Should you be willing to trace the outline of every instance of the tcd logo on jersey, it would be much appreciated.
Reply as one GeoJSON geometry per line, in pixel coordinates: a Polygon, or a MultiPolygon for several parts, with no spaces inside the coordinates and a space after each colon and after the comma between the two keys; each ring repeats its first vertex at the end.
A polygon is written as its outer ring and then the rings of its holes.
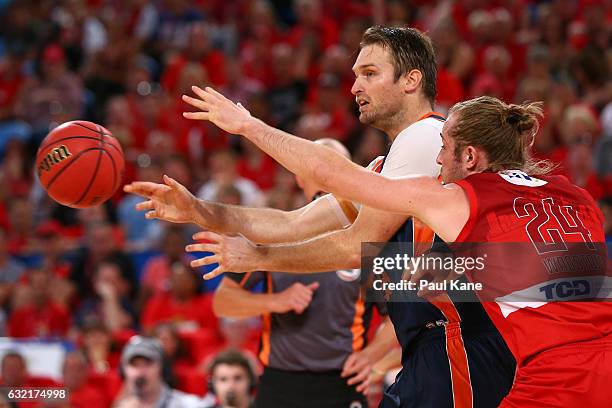
{"type": "Polygon", "coordinates": [[[541,180],[527,174],[519,170],[505,170],[498,173],[500,176],[508,182],[517,185],[532,187],[538,187],[547,184],[547,181],[541,180]]]}

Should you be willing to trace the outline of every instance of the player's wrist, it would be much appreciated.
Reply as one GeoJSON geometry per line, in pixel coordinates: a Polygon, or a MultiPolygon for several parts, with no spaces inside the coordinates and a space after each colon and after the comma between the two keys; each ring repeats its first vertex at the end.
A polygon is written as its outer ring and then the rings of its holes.
{"type": "Polygon", "coordinates": [[[251,140],[259,134],[261,134],[263,128],[267,126],[264,122],[257,118],[253,117],[249,117],[249,118],[245,120],[243,124],[239,133],[243,136],[250,140],[251,140]]]}
{"type": "Polygon", "coordinates": [[[264,306],[265,312],[269,313],[273,313],[278,312],[281,302],[281,296],[283,296],[279,293],[273,293],[265,295],[264,304],[264,306]]]}

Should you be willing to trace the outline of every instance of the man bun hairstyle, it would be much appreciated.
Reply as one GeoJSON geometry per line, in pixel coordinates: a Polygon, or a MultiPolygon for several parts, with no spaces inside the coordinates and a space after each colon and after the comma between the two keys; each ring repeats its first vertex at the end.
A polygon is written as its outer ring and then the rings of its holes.
{"type": "Polygon", "coordinates": [[[539,121],[543,115],[541,102],[536,102],[520,104],[507,104],[496,98],[488,96],[482,96],[477,98],[457,103],[448,111],[455,117],[454,126],[448,131],[455,142],[455,154],[458,158],[463,149],[468,146],[478,147],[486,153],[489,163],[488,171],[496,172],[507,169],[515,169],[522,170],[529,174],[537,175],[546,174],[553,170],[554,166],[551,162],[534,160],[531,156],[530,150],[534,143],[536,135],[539,129],[539,121]]]}

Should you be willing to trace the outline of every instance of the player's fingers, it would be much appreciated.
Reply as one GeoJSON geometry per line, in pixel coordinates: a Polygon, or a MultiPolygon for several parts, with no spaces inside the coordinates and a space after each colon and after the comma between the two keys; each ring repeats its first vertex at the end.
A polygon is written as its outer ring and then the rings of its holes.
{"type": "Polygon", "coordinates": [[[154,208],[154,204],[152,200],[146,200],[148,201],[141,202],[135,205],[135,209],[139,211],[143,211],[150,210],[154,208]]]}
{"type": "Polygon", "coordinates": [[[217,91],[213,88],[209,86],[210,87],[206,87],[205,90],[208,94],[212,95],[217,98],[223,100],[229,101],[229,99],[224,96],[224,95],[217,91]]]}
{"type": "Polygon", "coordinates": [[[182,100],[188,104],[202,111],[207,112],[210,110],[210,105],[205,100],[194,98],[190,96],[186,95],[182,95],[182,100]]]}
{"type": "Polygon", "coordinates": [[[207,256],[199,259],[193,260],[190,262],[190,266],[193,268],[216,264],[219,264],[221,260],[219,255],[212,255],[211,256],[207,256]]]}
{"type": "Polygon", "coordinates": [[[147,197],[149,197],[155,193],[159,188],[160,184],[149,182],[133,182],[124,186],[124,191],[130,193],[147,197]]]}
{"type": "Polygon", "coordinates": [[[353,368],[355,363],[356,358],[356,354],[351,354],[344,363],[343,368],[341,373],[341,377],[347,377],[351,375],[355,372],[353,368]]]}
{"type": "Polygon", "coordinates": [[[201,231],[197,233],[196,233],[191,237],[196,240],[205,240],[219,243],[222,240],[223,236],[214,232],[210,231],[201,231]]]}
{"type": "Polygon", "coordinates": [[[148,219],[159,219],[160,217],[158,212],[154,209],[145,213],[145,218],[148,219]]]}
{"type": "Polygon", "coordinates": [[[185,251],[188,252],[206,252],[217,253],[221,250],[220,249],[219,245],[215,244],[207,243],[197,243],[193,244],[190,244],[185,247],[185,251]]]}
{"type": "Polygon", "coordinates": [[[356,387],[356,391],[365,394],[363,395],[367,395],[369,390],[370,385],[370,381],[369,378],[367,379],[356,387]]]}
{"type": "Polygon", "coordinates": [[[211,272],[208,273],[203,276],[203,279],[208,280],[212,279],[216,277],[224,272],[224,269],[220,266],[219,266],[211,272]]]}
{"type": "Polygon", "coordinates": [[[369,374],[369,370],[363,370],[356,375],[350,378],[347,382],[347,384],[352,386],[353,385],[358,384],[366,380],[369,374]]]}
{"type": "Polygon", "coordinates": [[[188,119],[195,120],[200,120],[209,121],[210,119],[210,114],[207,112],[183,112],[183,116],[188,119]]]}
{"type": "Polygon", "coordinates": [[[314,291],[320,287],[319,282],[313,282],[308,285],[307,286],[308,289],[312,291],[314,291]]]}
{"type": "Polygon", "coordinates": [[[172,178],[166,175],[163,175],[163,179],[166,185],[171,188],[175,190],[180,190],[184,187],[179,182],[172,178]]]}
{"type": "Polygon", "coordinates": [[[191,87],[191,88],[194,93],[203,100],[210,102],[214,99],[215,99],[216,95],[215,95],[210,92],[208,86],[203,89],[195,85],[191,87]]]}
{"type": "Polygon", "coordinates": [[[296,301],[301,303],[302,304],[309,304],[311,299],[306,294],[302,292],[303,293],[296,293],[295,296],[294,295],[296,301]]]}

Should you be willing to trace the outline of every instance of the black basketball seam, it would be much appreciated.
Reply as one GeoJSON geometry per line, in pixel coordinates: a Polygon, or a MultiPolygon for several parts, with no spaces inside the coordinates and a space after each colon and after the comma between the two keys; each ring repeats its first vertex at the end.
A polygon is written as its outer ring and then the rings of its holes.
{"type": "Polygon", "coordinates": [[[82,138],[92,140],[100,141],[106,145],[109,145],[122,154],[122,151],[115,145],[102,139],[99,139],[95,137],[91,136],[80,136],[76,135],[78,136],[71,136],[59,139],[49,143],[43,146],[39,147],[37,155],[41,150],[43,150],[52,144],[61,142],[66,140],[75,139],[80,139],[82,138]]]}
{"type": "Polygon", "coordinates": [[[87,186],[82,195],[77,201],[72,204],[74,205],[78,205],[88,193],[97,175],[99,168],[101,160],[102,154],[105,150],[102,146],[100,150],[97,160],[96,166],[93,173],[91,178],[87,186]]]}
{"type": "Polygon", "coordinates": [[[89,151],[98,150],[105,150],[102,148],[97,147],[95,148],[89,148],[84,150],[80,152],[65,166],[55,174],[49,182],[46,187],[47,190],[50,189],[55,180],[68,168],[74,163],[78,160],[77,159],[85,153],[89,151]]]}
{"type": "MultiPolygon", "coordinates": [[[[80,123],[72,123],[75,125],[80,126],[91,131],[107,136],[113,136],[109,133],[105,133],[99,129],[93,129],[87,126],[80,123]]],[[[100,126],[96,124],[97,127],[100,128],[100,126]]]]}
{"type": "Polygon", "coordinates": [[[118,187],[118,183],[121,181],[117,179],[117,171],[116,164],[113,157],[112,156],[109,152],[104,149],[105,153],[107,153],[108,156],[111,161],[111,163],[113,167],[113,193],[115,192],[118,187]]]}

